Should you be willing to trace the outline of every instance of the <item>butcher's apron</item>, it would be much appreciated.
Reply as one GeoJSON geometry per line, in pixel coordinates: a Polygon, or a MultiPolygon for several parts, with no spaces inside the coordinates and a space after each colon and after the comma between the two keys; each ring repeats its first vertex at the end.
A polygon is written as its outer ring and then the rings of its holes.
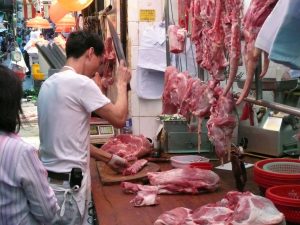
{"type": "Polygon", "coordinates": [[[50,182],[50,185],[53,189],[59,202],[61,208],[58,214],[59,221],[67,225],[89,225],[93,224],[93,206],[91,196],[91,182],[89,166],[89,153],[88,156],[87,169],[83,175],[83,178],[81,186],[79,190],[72,190],[69,185],[69,182],[65,181],[63,185],[54,184],[50,182]]]}

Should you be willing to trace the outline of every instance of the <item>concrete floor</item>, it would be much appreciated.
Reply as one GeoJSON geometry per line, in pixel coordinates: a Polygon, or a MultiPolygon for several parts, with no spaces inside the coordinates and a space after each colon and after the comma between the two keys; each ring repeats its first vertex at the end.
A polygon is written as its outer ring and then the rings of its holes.
{"type": "Polygon", "coordinates": [[[26,115],[27,120],[23,121],[20,130],[19,134],[22,139],[27,142],[31,144],[38,149],[40,144],[39,135],[39,130],[37,122],[37,108],[34,102],[28,101],[30,102],[25,101],[22,103],[22,107],[25,117],[26,115]]]}

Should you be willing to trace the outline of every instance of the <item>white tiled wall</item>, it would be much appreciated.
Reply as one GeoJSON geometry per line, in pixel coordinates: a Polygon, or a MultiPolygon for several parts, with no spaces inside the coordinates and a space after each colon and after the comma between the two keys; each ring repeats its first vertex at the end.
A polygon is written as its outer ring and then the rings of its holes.
{"type": "Polygon", "coordinates": [[[156,14],[155,22],[162,21],[164,5],[164,0],[129,0],[128,3],[128,44],[129,60],[132,71],[132,78],[131,85],[132,89],[131,94],[131,115],[133,123],[133,134],[142,134],[148,137],[153,138],[159,125],[159,121],[156,120],[157,115],[161,113],[162,108],[162,104],[161,100],[150,100],[140,99],[137,95],[135,91],[136,77],[136,71],[138,55],[138,49],[140,41],[141,36],[143,32],[148,26],[152,25],[152,22],[139,22],[139,13],[140,9],[150,9],[155,10],[156,14]]]}

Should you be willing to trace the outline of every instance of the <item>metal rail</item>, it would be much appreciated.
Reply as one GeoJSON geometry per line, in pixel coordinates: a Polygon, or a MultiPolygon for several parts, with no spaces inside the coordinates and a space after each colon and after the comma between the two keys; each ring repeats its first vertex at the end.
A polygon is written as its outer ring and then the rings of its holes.
{"type": "MultiPolygon", "coordinates": [[[[290,114],[295,116],[300,117],[300,109],[286,105],[274,102],[271,102],[263,100],[255,100],[257,99],[247,97],[247,98],[244,99],[244,101],[258,105],[262,106],[278,111],[290,114]]],[[[238,97],[238,95],[234,96],[237,97],[238,97]]]]}
{"type": "Polygon", "coordinates": [[[169,10],[169,0],[166,0],[165,3],[164,14],[165,12],[165,25],[166,41],[166,62],[167,66],[170,66],[171,64],[171,59],[169,49],[169,40],[168,31],[168,27],[170,23],[169,10]]]}

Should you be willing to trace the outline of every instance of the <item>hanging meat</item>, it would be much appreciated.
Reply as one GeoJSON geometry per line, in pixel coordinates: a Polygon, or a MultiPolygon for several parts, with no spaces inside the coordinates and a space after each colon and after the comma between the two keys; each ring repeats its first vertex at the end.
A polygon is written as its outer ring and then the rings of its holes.
{"type": "Polygon", "coordinates": [[[165,75],[164,89],[162,97],[163,105],[163,109],[162,113],[165,114],[176,114],[179,110],[185,94],[187,86],[188,80],[191,77],[186,73],[179,73],[176,67],[170,66],[166,68],[165,75]]]}
{"type": "Polygon", "coordinates": [[[184,29],[188,30],[189,22],[189,9],[191,1],[192,0],[178,0],[178,23],[181,28],[186,28],[184,29]]]}
{"type": "Polygon", "coordinates": [[[233,97],[231,92],[224,96],[223,91],[221,87],[217,87],[215,90],[217,100],[211,108],[211,114],[209,119],[207,123],[208,132],[208,136],[210,140],[214,145],[215,149],[215,152],[218,157],[222,159],[230,150],[233,131],[236,125],[236,117],[234,114],[234,108],[235,106],[233,97]]]}
{"type": "Polygon", "coordinates": [[[203,68],[207,70],[214,80],[221,81],[225,79],[224,71],[229,64],[230,67],[228,87],[225,88],[224,95],[226,95],[232,85],[237,72],[240,55],[241,44],[240,41],[240,24],[241,0],[228,0],[224,1],[218,0],[192,0],[190,10],[192,13],[192,25],[191,38],[196,47],[196,59],[198,64],[203,68]],[[229,60],[225,59],[228,55],[229,60]]]}
{"type": "Polygon", "coordinates": [[[183,51],[185,46],[185,42],[186,30],[183,28],[178,27],[180,26],[174,25],[169,25],[168,29],[169,43],[169,51],[176,54],[184,52],[183,51]]]}
{"type": "Polygon", "coordinates": [[[103,70],[101,74],[102,76],[101,81],[104,88],[108,88],[108,86],[113,84],[114,81],[113,76],[113,72],[116,61],[116,57],[115,52],[113,48],[113,44],[112,39],[111,37],[107,37],[104,44],[105,50],[104,57],[103,70]]]}
{"type": "MultiPolygon", "coordinates": [[[[243,36],[245,41],[244,52],[244,61],[246,69],[246,80],[244,85],[243,90],[238,99],[236,103],[240,104],[243,99],[248,96],[250,89],[254,76],[256,67],[262,51],[254,46],[256,38],[263,24],[275,6],[278,0],[268,0],[264,1],[256,0],[252,0],[243,20],[243,36]]],[[[267,53],[264,53],[264,67],[260,76],[262,77],[267,71],[269,63],[267,53]]]]}
{"type": "MultiPolygon", "coordinates": [[[[232,134],[236,124],[236,118],[233,113],[234,105],[233,97],[230,92],[226,95],[223,94],[223,89],[218,85],[218,81],[212,80],[205,82],[197,78],[192,78],[186,73],[179,73],[175,67],[168,67],[165,73],[165,83],[163,95],[163,113],[168,113],[170,114],[179,113],[185,117],[190,122],[192,115],[198,119],[198,132],[200,137],[203,118],[211,116],[207,124],[209,137],[215,148],[216,155],[221,159],[227,154],[228,148],[231,144],[232,134]]],[[[198,140],[198,147],[200,151],[201,137],[198,140]]]]}

